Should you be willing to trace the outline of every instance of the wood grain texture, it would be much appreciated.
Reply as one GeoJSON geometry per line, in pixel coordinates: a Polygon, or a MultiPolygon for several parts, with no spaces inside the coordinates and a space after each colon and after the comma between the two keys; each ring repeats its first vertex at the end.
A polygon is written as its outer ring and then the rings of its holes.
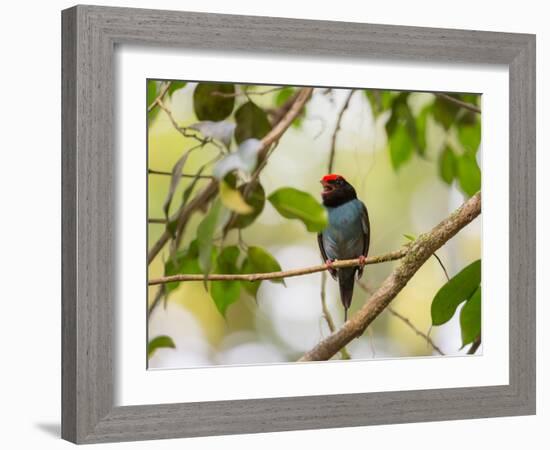
{"type": "Polygon", "coordinates": [[[74,442],[85,443],[261,432],[530,414],[535,412],[535,39],[533,35],[379,25],[85,6],[79,6],[63,11],[62,78],[63,82],[62,193],[63,213],[62,350],[63,354],[62,437],[74,442]],[[113,407],[113,316],[115,309],[116,256],[113,251],[116,210],[113,98],[113,46],[122,43],[178,47],[200,51],[219,50],[285,55],[290,58],[310,55],[352,59],[376,58],[447,63],[507,64],[510,72],[510,384],[504,386],[233,401],[113,407]]]}

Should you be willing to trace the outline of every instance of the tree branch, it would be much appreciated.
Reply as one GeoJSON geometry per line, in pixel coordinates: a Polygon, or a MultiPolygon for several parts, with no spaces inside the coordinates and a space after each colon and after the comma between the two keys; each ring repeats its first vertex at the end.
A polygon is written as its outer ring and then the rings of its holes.
{"type": "Polygon", "coordinates": [[[324,339],[302,357],[299,361],[312,361],[327,360],[353,339],[362,335],[366,329],[381,312],[385,310],[390,303],[405,286],[412,277],[432,254],[455,235],[464,227],[475,219],[481,213],[481,193],[479,192],[468,200],[458,209],[429,232],[418,237],[408,248],[404,257],[401,262],[386,279],[365,305],[337,331],[324,339]]]}
{"type": "MultiPolygon", "coordinates": [[[[196,274],[179,274],[152,279],[148,281],[148,285],[157,285],[171,282],[194,281],[201,281],[205,280],[216,281],[240,280],[241,281],[255,281],[279,279],[288,278],[320,272],[327,270],[330,265],[324,264],[314,266],[284,271],[248,274],[212,274],[208,275],[196,274]]],[[[369,257],[364,261],[366,265],[392,261],[405,257],[408,252],[408,246],[401,249],[384,255],[369,257]]],[[[360,265],[360,258],[355,259],[333,261],[330,267],[335,268],[340,268],[351,267],[360,265]]]]}
{"type": "Polygon", "coordinates": [[[435,95],[439,97],[457,105],[463,108],[476,113],[481,114],[481,109],[475,105],[462,101],[451,96],[443,93],[435,93],[435,95]]]}

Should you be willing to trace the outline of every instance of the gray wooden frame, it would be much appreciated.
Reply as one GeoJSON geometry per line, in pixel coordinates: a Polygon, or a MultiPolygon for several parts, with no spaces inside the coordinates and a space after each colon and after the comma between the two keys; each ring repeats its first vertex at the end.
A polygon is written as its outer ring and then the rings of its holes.
{"type": "Polygon", "coordinates": [[[535,45],[534,35],[380,25],[87,6],[77,6],[62,12],[62,209],[62,438],[82,443],[277,431],[531,414],[535,413],[535,45]],[[510,95],[510,384],[501,386],[248,400],[113,407],[113,321],[116,266],[113,253],[115,200],[114,175],[113,52],[118,43],[142,44],[193,49],[292,55],[314,55],[335,58],[378,58],[416,61],[503,64],[509,67],[510,95]]]}

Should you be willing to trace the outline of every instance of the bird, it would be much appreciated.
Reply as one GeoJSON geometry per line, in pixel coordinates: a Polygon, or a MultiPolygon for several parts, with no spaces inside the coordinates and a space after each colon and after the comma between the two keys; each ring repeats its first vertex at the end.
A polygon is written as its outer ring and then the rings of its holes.
{"type": "Polygon", "coordinates": [[[320,181],[323,187],[321,195],[323,205],[326,209],[328,214],[328,226],[317,235],[319,248],[323,259],[328,266],[328,270],[332,277],[338,281],[341,301],[344,308],[344,322],[347,322],[348,313],[352,300],[355,278],[359,279],[362,275],[370,243],[370,225],[368,211],[364,203],[358,199],[354,188],[343,176],[336,174],[327,174],[320,181]],[[352,259],[360,259],[360,265],[346,268],[336,268],[332,267],[333,262],[337,260],[352,259]]]}

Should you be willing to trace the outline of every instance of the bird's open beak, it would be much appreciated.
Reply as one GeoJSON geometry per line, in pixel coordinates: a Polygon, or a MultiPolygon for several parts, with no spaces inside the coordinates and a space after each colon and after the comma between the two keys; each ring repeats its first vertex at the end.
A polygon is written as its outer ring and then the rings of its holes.
{"type": "Polygon", "coordinates": [[[325,195],[333,190],[334,190],[334,186],[331,184],[323,180],[320,181],[323,187],[322,195],[325,195]]]}

